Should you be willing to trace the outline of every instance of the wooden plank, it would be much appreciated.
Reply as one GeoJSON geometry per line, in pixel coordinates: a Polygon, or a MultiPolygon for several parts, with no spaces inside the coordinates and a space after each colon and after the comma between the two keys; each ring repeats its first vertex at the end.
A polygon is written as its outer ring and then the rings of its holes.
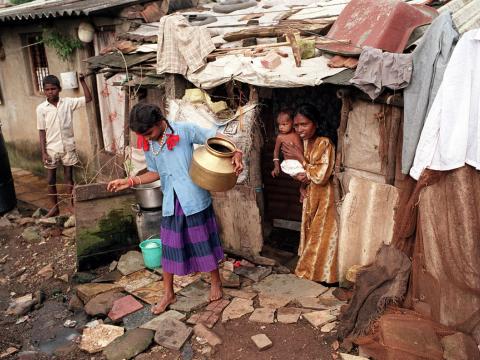
{"type": "Polygon", "coordinates": [[[95,184],[80,185],[76,185],[74,191],[75,201],[78,202],[86,201],[96,199],[108,198],[121,196],[126,195],[133,195],[133,189],[128,189],[115,193],[107,191],[105,183],[93,183],[95,184]]]}

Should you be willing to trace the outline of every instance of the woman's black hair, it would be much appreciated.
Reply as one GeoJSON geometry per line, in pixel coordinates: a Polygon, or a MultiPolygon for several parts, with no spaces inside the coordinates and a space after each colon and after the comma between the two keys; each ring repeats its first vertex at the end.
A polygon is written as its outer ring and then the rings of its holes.
{"type": "Polygon", "coordinates": [[[129,118],[130,125],[130,129],[137,133],[142,134],[146,132],[154,126],[160,121],[165,121],[172,132],[174,132],[169,123],[162,113],[159,107],[155,105],[151,104],[143,103],[139,103],[132,107],[129,118]]]}
{"type": "Polygon", "coordinates": [[[300,114],[311,120],[316,126],[316,135],[326,137],[332,141],[335,146],[337,142],[337,133],[334,122],[330,121],[321,114],[316,107],[308,103],[305,103],[298,106],[295,111],[294,116],[300,114]]]}

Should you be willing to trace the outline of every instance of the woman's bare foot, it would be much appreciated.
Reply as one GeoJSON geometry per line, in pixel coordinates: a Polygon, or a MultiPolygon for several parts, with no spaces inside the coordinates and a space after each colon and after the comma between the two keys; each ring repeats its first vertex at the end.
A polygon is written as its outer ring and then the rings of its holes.
{"type": "Polygon", "coordinates": [[[220,282],[216,283],[212,281],[211,285],[210,296],[209,300],[212,301],[220,300],[223,297],[222,286],[220,282]]]}
{"type": "Polygon", "coordinates": [[[156,315],[161,314],[161,313],[165,312],[169,305],[170,305],[176,302],[176,297],[174,294],[170,295],[165,294],[161,301],[153,306],[152,309],[152,313],[156,315]]]}
{"type": "Polygon", "coordinates": [[[58,216],[60,212],[59,213],[59,208],[58,206],[55,206],[49,210],[49,212],[43,217],[48,218],[58,216]]]}

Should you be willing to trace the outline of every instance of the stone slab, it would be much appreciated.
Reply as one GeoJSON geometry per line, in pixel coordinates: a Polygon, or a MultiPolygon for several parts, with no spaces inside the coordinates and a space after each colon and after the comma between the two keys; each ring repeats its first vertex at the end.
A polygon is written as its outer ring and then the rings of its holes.
{"type": "Polygon", "coordinates": [[[167,317],[161,321],[155,335],[155,342],[160,345],[172,350],[180,350],[184,343],[189,339],[191,335],[193,330],[180,321],[169,317],[167,317]]]}
{"type": "Polygon", "coordinates": [[[223,342],[219,335],[214,332],[210,330],[204,325],[202,323],[195,325],[193,329],[194,334],[199,337],[205,339],[210,346],[214,347],[221,344],[223,342]]]}
{"type": "Polygon", "coordinates": [[[235,271],[236,274],[247,278],[255,282],[257,282],[268,276],[272,271],[271,267],[263,267],[259,266],[257,267],[253,267],[241,266],[243,267],[236,268],[235,271]]]}
{"type": "Polygon", "coordinates": [[[337,327],[338,323],[339,322],[331,322],[326,324],[321,327],[321,332],[324,333],[328,333],[335,329],[337,327]]]}
{"type": "Polygon", "coordinates": [[[183,321],[186,317],[185,314],[179,312],[174,310],[169,310],[155,317],[149,321],[140,326],[140,328],[143,328],[152,330],[156,331],[164,319],[168,317],[171,318],[175,319],[179,321],[183,321]]]}
{"type": "Polygon", "coordinates": [[[79,285],[76,289],[78,297],[85,303],[86,303],[95,296],[106,292],[114,290],[123,291],[123,287],[114,284],[91,283],[79,285]]]}
{"type": "Polygon", "coordinates": [[[444,350],[443,357],[446,360],[476,360],[480,359],[480,352],[478,347],[472,337],[460,332],[449,336],[445,336],[440,340],[444,350]]]}
{"type": "Polygon", "coordinates": [[[184,275],[182,276],[178,275],[174,275],[174,281],[173,279],[174,286],[180,289],[185,287],[196,281],[200,279],[202,274],[200,273],[194,273],[196,274],[184,275]]]}
{"type": "Polygon", "coordinates": [[[344,353],[339,353],[340,357],[340,359],[345,360],[368,360],[368,358],[362,356],[358,356],[344,353]]]}
{"type": "Polygon", "coordinates": [[[89,353],[95,353],[100,351],[108,345],[117,338],[124,334],[124,329],[121,327],[110,325],[101,324],[91,328],[85,328],[82,335],[81,340],[79,347],[83,350],[89,353]]]}
{"type": "Polygon", "coordinates": [[[177,299],[175,303],[169,306],[170,310],[176,310],[182,312],[189,312],[197,310],[207,305],[208,303],[208,298],[203,297],[205,296],[199,297],[191,297],[177,296],[177,299]]]}
{"type": "Polygon", "coordinates": [[[102,351],[107,360],[115,360],[130,359],[146,350],[150,345],[154,337],[154,333],[152,330],[144,329],[134,329],[117,338],[112,342],[102,351]]]}
{"type": "Polygon", "coordinates": [[[267,324],[271,324],[274,322],[275,312],[275,308],[270,308],[266,307],[268,308],[258,308],[254,310],[249,319],[249,321],[267,324]]]}
{"type": "Polygon", "coordinates": [[[145,305],[144,308],[134,312],[126,316],[122,320],[123,324],[126,330],[131,330],[137,328],[146,323],[154,319],[157,315],[153,314],[151,310],[151,305],[145,305]]]}
{"type": "Polygon", "coordinates": [[[156,281],[145,286],[137,289],[131,292],[131,294],[145,302],[151,305],[155,304],[161,300],[164,294],[164,285],[162,281],[156,281]]]}
{"type": "Polygon", "coordinates": [[[229,305],[230,301],[225,299],[221,299],[219,300],[210,302],[210,303],[206,308],[206,310],[211,311],[212,311],[217,314],[219,314],[229,305]]]}
{"type": "Polygon", "coordinates": [[[316,310],[327,310],[329,307],[324,304],[324,301],[321,301],[319,298],[315,297],[300,297],[296,299],[296,301],[301,307],[316,310]]]}
{"type": "Polygon", "coordinates": [[[143,308],[143,305],[130,295],[128,295],[114,301],[113,306],[111,310],[108,314],[108,316],[112,321],[116,321],[130,314],[143,308]]]}
{"type": "Polygon", "coordinates": [[[124,287],[125,291],[131,293],[136,290],[144,287],[148,285],[153,282],[161,280],[161,276],[158,275],[145,269],[140,270],[125,276],[123,276],[120,280],[116,281],[116,284],[124,287]]]}
{"type": "Polygon", "coordinates": [[[210,286],[201,280],[199,279],[185,287],[181,290],[177,294],[183,296],[190,298],[203,298],[206,300],[210,299],[209,298],[210,290],[210,286]]]}
{"type": "Polygon", "coordinates": [[[230,304],[226,307],[222,315],[222,322],[225,322],[231,319],[236,319],[241,317],[254,311],[253,302],[254,301],[240,298],[234,298],[230,304]]]}
{"type": "Polygon", "coordinates": [[[336,316],[332,315],[329,310],[325,310],[323,311],[315,311],[308,313],[303,314],[302,316],[313,326],[317,328],[336,320],[336,316]]]}
{"type": "Polygon", "coordinates": [[[196,325],[197,324],[203,324],[209,328],[213,328],[219,319],[220,318],[220,314],[215,313],[212,311],[206,310],[192,315],[191,315],[189,319],[187,321],[188,324],[196,325]]]}
{"type": "Polygon", "coordinates": [[[269,349],[273,344],[271,340],[264,334],[258,334],[251,337],[252,340],[255,344],[259,351],[260,350],[261,351],[269,349]]]}
{"type": "Polygon", "coordinates": [[[287,297],[277,296],[272,296],[265,294],[260,294],[259,297],[259,302],[261,307],[265,307],[277,309],[283,307],[284,307],[290,303],[291,299],[287,297]]]}
{"type": "Polygon", "coordinates": [[[97,278],[92,281],[94,283],[113,283],[118,281],[122,278],[122,274],[117,270],[113,270],[115,271],[108,272],[97,278]]]}
{"type": "Polygon", "coordinates": [[[119,260],[117,265],[117,269],[125,276],[145,268],[142,254],[137,251],[129,251],[122,255],[119,260]]]}
{"type": "Polygon", "coordinates": [[[316,297],[328,290],[327,288],[315,282],[304,279],[300,279],[293,274],[272,274],[258,283],[253,285],[253,289],[263,294],[288,298],[294,300],[300,297],[316,297]]]}
{"type": "Polygon", "coordinates": [[[233,289],[223,289],[224,294],[229,296],[241,298],[249,300],[253,300],[258,294],[256,292],[243,290],[233,289]]]}
{"type": "Polygon", "coordinates": [[[290,324],[297,323],[299,318],[302,313],[302,309],[282,307],[284,308],[279,308],[277,311],[277,318],[278,322],[286,324],[290,324]]]}
{"type": "Polygon", "coordinates": [[[91,316],[107,315],[112,308],[115,301],[125,296],[124,294],[118,291],[114,290],[112,291],[106,292],[98,295],[94,297],[86,303],[84,309],[87,314],[91,316]]]}

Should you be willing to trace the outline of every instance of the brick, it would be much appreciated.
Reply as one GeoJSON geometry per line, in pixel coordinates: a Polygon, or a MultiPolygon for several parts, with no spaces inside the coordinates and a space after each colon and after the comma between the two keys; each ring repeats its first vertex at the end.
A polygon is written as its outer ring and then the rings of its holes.
{"type": "Polygon", "coordinates": [[[260,351],[266,350],[270,348],[273,344],[271,340],[264,334],[258,334],[251,337],[252,340],[260,351]]]}
{"type": "Polygon", "coordinates": [[[212,347],[222,344],[222,340],[217,334],[210,330],[204,325],[200,323],[200,324],[195,325],[193,329],[195,335],[206,340],[212,347]]]}
{"type": "Polygon", "coordinates": [[[117,321],[125,316],[143,308],[143,305],[132,297],[131,294],[127,296],[123,297],[114,301],[113,306],[109,313],[108,312],[108,317],[113,321],[117,321]]]}

